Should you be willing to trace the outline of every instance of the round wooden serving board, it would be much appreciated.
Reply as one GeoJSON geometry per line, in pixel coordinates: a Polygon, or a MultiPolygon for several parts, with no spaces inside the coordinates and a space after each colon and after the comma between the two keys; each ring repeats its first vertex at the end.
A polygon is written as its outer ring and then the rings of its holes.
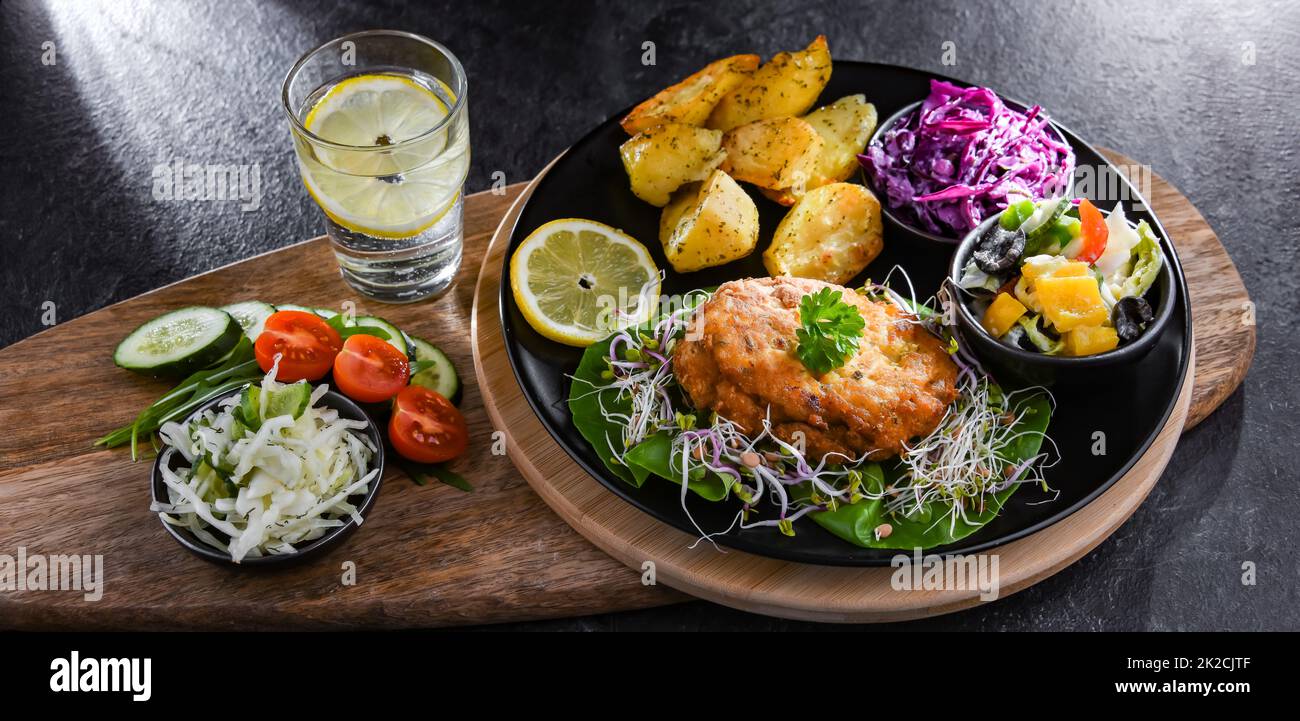
{"type": "MultiPolygon", "coordinates": [[[[614,495],[574,463],[545,430],[522,395],[504,350],[498,307],[502,262],[515,219],[536,184],[534,180],[507,214],[487,250],[475,294],[472,335],[475,367],[483,400],[494,426],[506,432],[509,455],[532,487],[566,521],[591,542],[630,567],[643,571],[652,567],[657,581],[701,598],[748,611],[803,620],[850,623],[896,621],[952,612],[981,603],[979,590],[895,590],[891,584],[894,568],[846,568],[808,565],[770,559],[730,549],[719,550],[654,519],[614,495]]],[[[1250,301],[1225,251],[1199,213],[1173,187],[1153,174],[1150,202],[1178,249],[1187,274],[1193,309],[1194,352],[1175,409],[1150,448],[1116,484],[1088,506],[1042,532],[998,548],[999,596],[1011,594],[1051,575],[1083,556],[1116,530],[1144,500],[1163,471],[1183,430],[1204,418],[1241,382],[1255,345],[1253,327],[1238,321],[1250,301]],[[1204,370],[1198,353],[1202,345],[1211,349],[1204,370]],[[1197,316],[1198,308],[1210,306],[1210,316],[1197,316]],[[1196,383],[1204,372],[1209,384],[1196,383]]],[[[1117,163],[1132,164],[1118,153],[1107,152],[1117,163]]]]}
{"type": "MultiPolygon", "coordinates": [[[[1195,355],[1195,380],[1191,404],[1183,431],[1190,430],[1218,408],[1241,384],[1251,364],[1256,343],[1253,304],[1235,266],[1214,231],[1194,205],[1173,186],[1151,171],[1149,205],[1159,218],[1179,254],[1187,282],[1191,302],[1195,355]]],[[[1137,167],[1137,162],[1113,150],[1099,148],[1120,170],[1137,167]]]]}

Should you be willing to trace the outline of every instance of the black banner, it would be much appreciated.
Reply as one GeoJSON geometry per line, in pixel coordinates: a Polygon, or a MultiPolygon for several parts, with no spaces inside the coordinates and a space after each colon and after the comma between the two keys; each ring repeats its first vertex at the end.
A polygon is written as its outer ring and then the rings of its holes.
{"type": "Polygon", "coordinates": [[[763,693],[791,683],[790,693],[837,694],[849,686],[870,695],[902,693],[924,705],[943,699],[993,708],[1001,697],[1015,701],[1077,699],[1104,701],[1246,701],[1281,697],[1295,682],[1282,679],[1296,667],[1287,653],[1291,636],[1191,634],[977,634],[843,633],[831,626],[829,634],[746,635],[709,633],[600,635],[437,632],[342,634],[225,633],[207,634],[6,634],[0,637],[0,685],[7,700],[38,701],[43,707],[118,705],[135,709],[205,703],[223,698],[307,699],[364,698],[370,685],[379,684],[387,700],[426,699],[430,693],[478,696],[500,704],[554,696],[561,688],[583,693],[647,683],[638,696],[659,688],[668,700],[690,685],[694,695],[718,684],[719,702],[760,679],[763,693]]]}

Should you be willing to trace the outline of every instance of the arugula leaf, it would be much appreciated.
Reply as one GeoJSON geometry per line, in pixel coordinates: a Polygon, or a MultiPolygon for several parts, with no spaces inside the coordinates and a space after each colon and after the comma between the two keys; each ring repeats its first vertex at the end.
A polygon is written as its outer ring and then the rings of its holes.
{"type": "Polygon", "coordinates": [[[383,340],[392,340],[391,334],[379,327],[358,325],[348,325],[345,320],[343,315],[339,314],[326,319],[327,324],[331,326],[340,336],[344,340],[353,335],[371,335],[379,338],[383,340]]]}
{"type": "Polygon", "coordinates": [[[254,357],[254,343],[245,335],[228,354],[214,366],[194,373],[182,381],[173,389],[138,414],[132,423],[116,429],[95,441],[95,445],[111,448],[130,443],[133,461],[139,458],[139,440],[150,439],[165,422],[183,419],[205,403],[262,377],[263,373],[254,357]]]}
{"type": "Polygon", "coordinates": [[[842,293],[825,287],[816,293],[804,295],[800,302],[799,310],[801,327],[796,330],[797,345],[796,352],[802,363],[811,371],[820,375],[843,365],[856,351],[866,323],[855,306],[842,301],[842,293]]]}
{"type": "Polygon", "coordinates": [[[346,327],[339,331],[340,337],[345,340],[354,335],[368,335],[376,337],[382,340],[392,340],[392,336],[386,331],[380,328],[372,326],[351,326],[346,327]]]}
{"type": "Polygon", "coordinates": [[[423,486],[432,479],[443,483],[465,492],[473,492],[473,487],[463,476],[447,468],[445,464],[422,464],[406,460],[401,458],[397,458],[397,463],[411,478],[417,485],[423,486]]]}
{"type": "Polygon", "coordinates": [[[418,360],[410,362],[410,374],[412,377],[425,370],[436,365],[436,362],[432,360],[424,360],[422,361],[418,360]]]}

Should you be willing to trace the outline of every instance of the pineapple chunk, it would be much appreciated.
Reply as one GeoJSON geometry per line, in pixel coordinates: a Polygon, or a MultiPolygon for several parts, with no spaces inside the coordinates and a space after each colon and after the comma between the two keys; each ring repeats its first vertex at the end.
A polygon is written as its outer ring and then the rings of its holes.
{"type": "Polygon", "coordinates": [[[1040,255],[1026,259],[1021,268],[1021,274],[1031,282],[1043,277],[1078,277],[1085,276],[1090,274],[1088,265],[1081,261],[1071,261],[1060,256],[1040,255]]]}
{"type": "Polygon", "coordinates": [[[982,324],[987,331],[995,337],[1001,338],[1027,311],[1026,307],[1009,293],[1001,292],[986,311],[982,320],[982,324]]]}
{"type": "Polygon", "coordinates": [[[1100,326],[1108,319],[1109,314],[1100,294],[1097,280],[1089,275],[1076,277],[1045,277],[1034,283],[1036,298],[1043,308],[1043,313],[1061,334],[1082,326],[1100,326]]]}
{"type": "Polygon", "coordinates": [[[1035,313],[1040,315],[1043,311],[1041,304],[1038,300],[1032,286],[1033,285],[1026,276],[1021,275],[1017,280],[1012,289],[1015,296],[1020,302],[1035,313]]]}
{"type": "Polygon", "coordinates": [[[1114,328],[1102,326],[1081,326],[1065,334],[1065,354],[1071,356],[1086,356],[1101,353],[1115,349],[1118,345],[1118,337],[1114,328]]]}

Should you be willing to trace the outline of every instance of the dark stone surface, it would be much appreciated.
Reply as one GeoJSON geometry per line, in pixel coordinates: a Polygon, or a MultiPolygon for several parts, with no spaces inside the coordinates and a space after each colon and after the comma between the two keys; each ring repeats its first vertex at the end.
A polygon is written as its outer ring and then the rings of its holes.
{"type": "MultiPolygon", "coordinates": [[[[497,170],[510,182],[526,180],[569,143],[605,117],[721,55],[795,48],[824,31],[837,57],[904,64],[947,73],[1041,103],[1080,135],[1148,163],[1195,201],[1228,247],[1258,307],[1259,343],[1252,373],[1220,411],[1183,439],[1162,481],[1131,521],[1081,562],[1023,593],[970,612],[897,626],[908,629],[1300,629],[1296,550],[1298,395],[1292,369],[1300,305],[1297,122],[1300,117],[1300,5],[1290,0],[1251,2],[1058,2],[682,3],[349,2],[323,8],[295,2],[94,2],[7,0],[0,9],[0,107],[4,107],[0,215],[0,346],[41,330],[41,304],[53,300],[61,321],[208,269],[316,235],[322,222],[297,177],[277,96],[284,73],[301,52],[330,37],[375,26],[407,29],[441,39],[458,53],[470,76],[474,158],[469,190],[486,189],[497,170]],[[263,198],[259,210],[242,213],[235,202],[158,202],[152,196],[152,168],[178,159],[193,163],[259,163],[263,198]],[[657,67],[639,63],[646,39],[657,43],[657,67]],[[957,66],[942,65],[942,42],[955,42],[957,66]],[[42,64],[42,43],[53,42],[58,63],[42,64]],[[1241,583],[1246,561],[1257,566],[1256,586],[1241,583]]],[[[695,603],[663,609],[518,626],[545,629],[778,629],[804,626],[695,603]]]]}

